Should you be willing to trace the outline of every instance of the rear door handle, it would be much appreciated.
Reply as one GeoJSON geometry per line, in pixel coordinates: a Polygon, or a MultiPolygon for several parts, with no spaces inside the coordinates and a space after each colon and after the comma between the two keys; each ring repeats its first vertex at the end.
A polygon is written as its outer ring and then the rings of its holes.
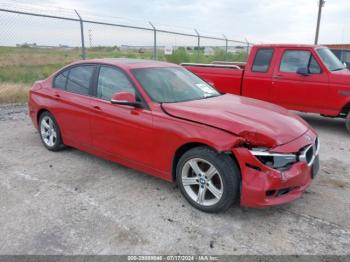
{"type": "Polygon", "coordinates": [[[61,96],[57,93],[54,94],[54,99],[56,100],[60,100],[61,96]]]}
{"type": "Polygon", "coordinates": [[[100,107],[98,106],[93,106],[93,108],[97,110],[102,111],[100,107]]]}

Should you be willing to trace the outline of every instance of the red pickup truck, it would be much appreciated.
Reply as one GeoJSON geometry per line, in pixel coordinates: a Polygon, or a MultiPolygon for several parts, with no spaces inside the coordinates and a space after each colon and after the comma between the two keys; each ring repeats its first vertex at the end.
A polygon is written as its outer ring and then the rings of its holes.
{"type": "Polygon", "coordinates": [[[292,110],[307,112],[318,113],[324,116],[346,118],[346,128],[350,131],[350,72],[342,62],[326,47],[316,45],[290,45],[284,44],[270,45],[255,45],[252,49],[249,57],[247,63],[232,63],[192,64],[186,63],[181,65],[216,87],[221,93],[230,93],[254,98],[274,103],[285,107],[292,110]]]}

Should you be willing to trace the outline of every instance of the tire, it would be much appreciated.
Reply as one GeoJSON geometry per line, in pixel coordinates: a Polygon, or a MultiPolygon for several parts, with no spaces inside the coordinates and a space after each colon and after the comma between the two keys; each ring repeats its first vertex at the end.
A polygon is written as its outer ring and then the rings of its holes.
{"type": "Polygon", "coordinates": [[[346,121],[345,124],[346,122],[346,127],[349,133],[350,131],[350,111],[349,111],[345,121],[346,121]]]}
{"type": "Polygon", "coordinates": [[[183,154],[178,163],[176,169],[176,180],[181,192],[189,203],[201,211],[212,213],[222,212],[228,209],[233,203],[237,201],[239,196],[240,174],[239,170],[236,164],[229,155],[220,154],[209,148],[204,146],[191,149],[183,154]]]}
{"type": "Polygon", "coordinates": [[[39,120],[39,131],[41,140],[44,145],[48,150],[52,151],[56,151],[60,150],[63,146],[60,129],[54,117],[50,112],[46,111],[41,114],[39,120]]]}

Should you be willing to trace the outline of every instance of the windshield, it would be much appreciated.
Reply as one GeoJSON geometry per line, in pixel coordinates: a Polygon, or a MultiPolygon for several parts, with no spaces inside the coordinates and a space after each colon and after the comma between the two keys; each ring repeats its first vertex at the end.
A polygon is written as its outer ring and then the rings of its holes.
{"type": "Polygon", "coordinates": [[[141,68],[132,70],[134,75],[152,99],[154,101],[164,103],[178,102],[202,99],[220,95],[220,93],[197,76],[183,68],[175,67],[162,67],[158,68],[141,68]]]}
{"type": "Polygon", "coordinates": [[[341,70],[346,68],[342,62],[334,55],[330,49],[326,48],[318,48],[320,49],[316,49],[316,51],[319,55],[324,63],[330,71],[334,71],[341,70]]]}

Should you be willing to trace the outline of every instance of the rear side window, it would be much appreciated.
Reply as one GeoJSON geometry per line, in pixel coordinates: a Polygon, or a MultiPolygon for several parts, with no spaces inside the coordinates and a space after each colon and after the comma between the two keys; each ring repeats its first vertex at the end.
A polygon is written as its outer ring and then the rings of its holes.
{"type": "Polygon", "coordinates": [[[63,71],[65,72],[61,73],[55,77],[53,85],[54,88],[60,89],[64,90],[65,89],[68,73],[68,71],[63,71]]]}
{"type": "Polygon", "coordinates": [[[299,70],[297,69],[306,68],[310,74],[317,74],[321,73],[321,69],[319,65],[311,53],[312,52],[301,50],[287,50],[283,55],[280,67],[280,71],[283,72],[295,73],[299,70]]]}
{"type": "Polygon", "coordinates": [[[76,93],[84,95],[88,95],[89,93],[89,89],[91,84],[93,72],[95,67],[92,65],[86,65],[82,66],[78,66],[71,69],[70,70],[67,81],[66,88],[67,91],[76,93]]]}
{"type": "Polygon", "coordinates": [[[256,54],[253,64],[252,69],[253,72],[267,72],[269,69],[273,54],[274,50],[275,49],[269,48],[262,48],[264,49],[259,49],[256,54]]]}

